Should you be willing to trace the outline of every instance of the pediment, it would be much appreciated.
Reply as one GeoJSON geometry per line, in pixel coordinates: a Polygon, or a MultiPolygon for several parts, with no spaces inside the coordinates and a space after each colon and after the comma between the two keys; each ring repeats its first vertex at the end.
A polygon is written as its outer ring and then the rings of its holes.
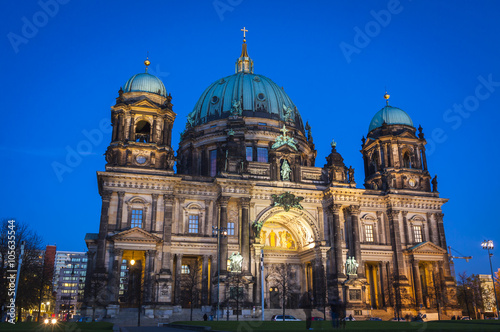
{"type": "Polygon", "coordinates": [[[426,241],[407,249],[406,251],[410,253],[417,254],[446,254],[447,252],[446,250],[429,241],[426,241]]]}
{"type": "Polygon", "coordinates": [[[406,131],[404,132],[403,133],[399,135],[399,137],[408,138],[415,138],[415,135],[409,132],[406,131]]]}
{"type": "Polygon", "coordinates": [[[156,108],[158,108],[158,106],[153,102],[149,99],[148,98],[144,98],[132,104],[131,106],[136,107],[156,108]]]}
{"type": "Polygon", "coordinates": [[[121,232],[112,236],[111,239],[115,242],[155,242],[153,243],[161,242],[161,238],[158,237],[140,228],[136,227],[131,229],[121,232]]]}

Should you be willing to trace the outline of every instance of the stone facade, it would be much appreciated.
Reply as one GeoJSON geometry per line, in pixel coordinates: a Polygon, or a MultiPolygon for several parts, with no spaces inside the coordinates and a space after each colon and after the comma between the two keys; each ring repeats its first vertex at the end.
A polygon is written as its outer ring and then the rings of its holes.
{"type": "MultiPolygon", "coordinates": [[[[113,135],[106,156],[106,171],[97,173],[102,205],[99,233],[87,234],[86,240],[92,261],[89,265],[87,288],[98,287],[101,295],[100,305],[109,307],[108,315],[112,316],[126,306],[144,305],[150,314],[160,316],[177,308],[193,305],[214,312],[218,301],[221,306],[246,310],[260,306],[263,286],[266,308],[280,308],[285,295],[285,306],[298,309],[310,300],[318,307],[341,301],[349,314],[368,317],[375,309],[401,314],[423,311],[452,315],[456,310],[456,292],[454,280],[450,273],[441,207],[448,200],[439,197],[436,178],[432,191],[425,156],[425,140],[421,131],[417,138],[415,127],[405,124],[384,124],[371,131],[361,147],[365,162],[365,189],[356,188],[353,168],[347,168],[334,143],[323,167],[315,167],[316,152],[309,124],[304,127],[297,109],[281,106],[276,110],[266,101],[283,99],[284,91],[275,92],[276,96],[251,95],[243,91],[242,96],[223,96],[235,99],[204,115],[196,108],[190,115],[177,152],[177,172],[173,168],[175,159],[171,145],[171,133],[175,115],[172,110],[171,98],[149,91],[121,92],[112,111],[113,135]],[[241,273],[231,270],[227,260],[234,253],[242,254],[241,273]],[[261,250],[264,254],[264,279],[260,277],[261,250]],[[104,282],[92,284],[92,276],[101,276],[104,282]]],[[[253,74],[251,65],[239,67],[237,74],[258,86],[263,78],[253,74]]],[[[245,56],[237,61],[250,61],[244,44],[245,56]]],[[[211,97],[211,104],[219,103],[219,98],[211,97]]],[[[218,82],[222,85],[230,81],[229,77],[218,82]]],[[[86,305],[96,302],[87,296],[86,305]]]]}

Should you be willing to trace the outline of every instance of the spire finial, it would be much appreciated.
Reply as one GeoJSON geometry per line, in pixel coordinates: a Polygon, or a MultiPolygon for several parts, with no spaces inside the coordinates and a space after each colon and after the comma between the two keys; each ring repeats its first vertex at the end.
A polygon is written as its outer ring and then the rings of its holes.
{"type": "Polygon", "coordinates": [[[253,62],[249,56],[247,51],[246,36],[246,32],[249,32],[248,31],[245,26],[243,29],[239,29],[243,32],[243,39],[242,50],[241,54],[236,63],[236,73],[242,72],[247,73],[253,73],[253,62]]]}
{"type": "Polygon", "coordinates": [[[386,105],[389,105],[389,100],[390,96],[387,92],[386,90],[384,97],[386,100],[386,105]]]}
{"type": "Polygon", "coordinates": [[[151,62],[149,60],[149,52],[147,52],[147,57],[145,61],[144,62],[144,63],[146,67],[145,71],[147,74],[148,70],[148,66],[149,66],[151,62]]]}
{"type": "Polygon", "coordinates": [[[241,30],[243,33],[243,42],[246,43],[246,32],[248,32],[248,29],[247,31],[245,27],[242,29],[241,30]]]}

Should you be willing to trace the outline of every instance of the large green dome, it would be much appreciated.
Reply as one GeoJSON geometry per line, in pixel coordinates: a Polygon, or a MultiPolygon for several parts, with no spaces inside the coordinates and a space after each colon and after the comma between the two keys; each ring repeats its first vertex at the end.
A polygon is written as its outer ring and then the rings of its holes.
{"type": "Polygon", "coordinates": [[[399,108],[387,105],[375,114],[370,123],[368,133],[375,129],[381,127],[385,123],[388,125],[397,124],[408,125],[413,127],[413,123],[409,115],[404,111],[399,108]]]}
{"type": "Polygon", "coordinates": [[[284,121],[286,113],[288,109],[294,110],[295,120],[301,125],[302,121],[293,102],[283,89],[270,79],[264,76],[242,71],[230,76],[225,77],[214,82],[204,91],[189,116],[193,126],[198,125],[218,119],[229,117],[232,113],[233,102],[240,102],[242,112],[242,116],[267,118],[284,121]]]}
{"type": "Polygon", "coordinates": [[[160,79],[155,76],[146,72],[144,73],[140,73],[133,76],[126,82],[122,92],[128,93],[126,92],[145,92],[157,94],[167,98],[167,93],[165,87],[163,83],[160,79]]]}

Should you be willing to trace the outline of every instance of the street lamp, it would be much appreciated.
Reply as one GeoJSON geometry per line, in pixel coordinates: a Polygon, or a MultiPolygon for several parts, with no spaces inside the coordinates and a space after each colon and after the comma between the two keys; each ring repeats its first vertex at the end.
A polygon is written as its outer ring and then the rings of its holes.
{"type": "Polygon", "coordinates": [[[499,316],[499,307],[498,300],[496,292],[495,280],[493,272],[491,258],[494,255],[489,251],[494,249],[494,245],[492,240],[484,240],[481,245],[484,250],[485,248],[488,252],[490,267],[491,271],[491,275],[493,283],[493,288],[495,296],[496,305],[497,313],[497,319],[499,316]]]}
{"type": "Polygon", "coordinates": [[[221,256],[220,249],[220,241],[221,237],[226,237],[227,235],[227,228],[225,227],[218,227],[212,226],[212,235],[213,237],[217,237],[217,252],[218,256],[217,263],[218,268],[217,289],[217,309],[216,316],[217,322],[219,319],[220,295],[220,261],[221,259],[220,254],[221,256]]]}

